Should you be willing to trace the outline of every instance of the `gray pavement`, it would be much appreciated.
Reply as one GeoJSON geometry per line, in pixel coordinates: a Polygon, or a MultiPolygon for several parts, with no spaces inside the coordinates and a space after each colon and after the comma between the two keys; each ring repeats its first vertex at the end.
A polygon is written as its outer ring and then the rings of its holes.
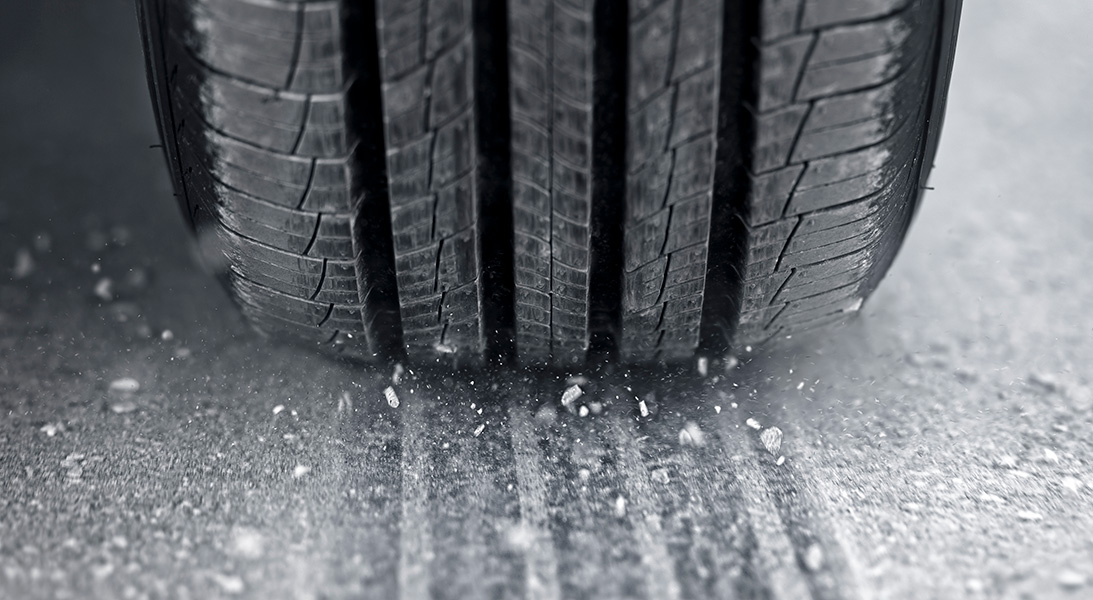
{"type": "Polygon", "coordinates": [[[44,0],[0,5],[0,495],[0,598],[473,598],[760,597],[793,598],[1087,598],[1093,596],[1093,286],[1086,270],[1093,253],[1093,54],[1089,2],[966,1],[946,126],[929,194],[894,269],[855,323],[842,330],[791,340],[719,377],[595,376],[578,404],[602,414],[572,415],[559,406],[565,382],[513,375],[446,380],[440,375],[406,374],[393,409],[381,393],[392,374],[266,343],[244,325],[223,292],[196,267],[171,191],[149,108],[132,5],[125,0],[44,0]],[[784,434],[773,454],[748,421],[784,434]],[[642,418],[634,396],[647,397],[654,413],[642,418]]]}

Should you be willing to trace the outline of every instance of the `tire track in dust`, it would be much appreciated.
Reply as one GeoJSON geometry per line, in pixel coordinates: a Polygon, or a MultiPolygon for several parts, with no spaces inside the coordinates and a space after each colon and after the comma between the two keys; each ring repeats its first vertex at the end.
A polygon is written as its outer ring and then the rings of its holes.
{"type": "Polygon", "coordinates": [[[508,411],[510,435],[513,448],[522,530],[530,536],[525,552],[525,574],[526,596],[529,600],[557,600],[561,598],[557,559],[550,529],[550,518],[548,506],[548,489],[544,475],[546,471],[541,460],[537,442],[538,437],[533,429],[528,408],[513,397],[508,411]]]}
{"type": "Polygon", "coordinates": [[[424,404],[422,397],[408,396],[403,404],[401,440],[401,495],[400,536],[398,570],[399,598],[403,600],[419,600],[430,597],[431,571],[429,567],[433,555],[428,502],[428,482],[426,478],[427,457],[426,438],[426,429],[423,416],[424,404]]]}

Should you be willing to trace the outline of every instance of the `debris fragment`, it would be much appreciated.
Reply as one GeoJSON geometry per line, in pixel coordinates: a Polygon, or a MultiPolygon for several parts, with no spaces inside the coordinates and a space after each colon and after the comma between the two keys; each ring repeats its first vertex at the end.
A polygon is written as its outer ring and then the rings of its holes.
{"type": "Polygon", "coordinates": [[[342,391],[338,400],[337,411],[338,413],[353,412],[353,401],[348,391],[342,391]]]}
{"type": "Polygon", "coordinates": [[[589,384],[589,379],[583,375],[574,375],[567,378],[567,385],[574,386],[572,385],[583,386],[589,384]]]}
{"type": "Polygon", "coordinates": [[[1087,584],[1087,579],[1085,575],[1069,569],[1065,569],[1057,575],[1057,581],[1060,586],[1065,588],[1072,589],[1082,587],[1087,584]]]}
{"type": "Polygon", "coordinates": [[[1057,464],[1060,462],[1060,458],[1056,452],[1049,448],[1045,448],[1043,451],[1043,461],[1057,464]]]}
{"type": "Polygon", "coordinates": [[[751,428],[757,430],[761,429],[762,427],[761,425],[756,419],[749,417],[745,422],[746,425],[751,428]]]}
{"type": "Polygon", "coordinates": [[[556,421],[557,412],[554,406],[550,403],[543,403],[535,413],[534,420],[541,425],[547,425],[552,424],[556,421]]]}
{"type": "Polygon", "coordinates": [[[53,437],[59,433],[64,432],[64,428],[63,423],[59,422],[55,423],[47,423],[38,429],[49,437],[53,437]]]}
{"type": "Polygon", "coordinates": [[[1075,477],[1067,476],[1062,479],[1061,484],[1064,488],[1072,492],[1077,493],[1079,492],[1083,484],[1082,481],[1075,477]]]}
{"type": "Polygon", "coordinates": [[[700,447],[705,445],[705,434],[697,424],[689,420],[679,432],[679,441],[681,445],[691,445],[700,447]]]}
{"type": "Polygon", "coordinates": [[[1016,468],[1017,464],[1017,459],[1010,455],[1003,455],[996,458],[995,462],[996,466],[1004,468],[1016,468]]]}
{"type": "Polygon", "coordinates": [[[804,382],[802,381],[797,384],[796,389],[797,390],[799,391],[803,389],[804,385],[804,382]]]}
{"type": "Polygon", "coordinates": [[[129,377],[114,379],[109,386],[109,391],[117,393],[134,393],[140,390],[140,384],[136,379],[129,377]]]}
{"type": "Polygon", "coordinates": [[[588,408],[593,415],[598,415],[602,413],[604,407],[602,403],[597,401],[593,401],[588,403],[588,408]]]}
{"type": "Polygon", "coordinates": [[[1049,373],[1031,373],[1028,378],[1029,383],[1039,386],[1047,391],[1052,392],[1057,391],[1060,387],[1058,380],[1055,376],[1049,373]]]}
{"type": "Polygon", "coordinates": [[[777,458],[775,465],[779,466],[783,465],[785,462],[785,457],[786,456],[782,455],[777,458]]]}
{"type": "Polygon", "coordinates": [[[563,393],[561,400],[562,406],[568,410],[573,411],[572,407],[573,403],[583,395],[583,389],[578,385],[574,384],[567,388],[563,393]]]}
{"type": "Polygon", "coordinates": [[[809,571],[816,572],[822,569],[824,561],[823,551],[819,544],[813,542],[806,550],[804,554],[804,564],[809,571]]]}
{"type": "Polygon", "coordinates": [[[715,405],[714,408],[716,414],[720,414],[721,410],[721,406],[719,405],[715,405]]]}
{"type": "Polygon", "coordinates": [[[114,299],[113,284],[112,279],[105,277],[99,280],[95,286],[94,291],[95,296],[104,302],[109,302],[114,299]]]}
{"type": "Polygon", "coordinates": [[[247,527],[237,527],[232,528],[231,537],[227,548],[229,554],[243,558],[254,559],[260,558],[264,554],[265,540],[263,535],[257,530],[247,527]]]}
{"type": "Polygon", "coordinates": [[[1017,513],[1018,518],[1024,521],[1031,521],[1029,522],[1041,521],[1044,517],[1039,513],[1028,510],[1022,510],[1017,513]]]}
{"type": "Polygon", "coordinates": [[[739,364],[739,360],[734,356],[729,356],[725,357],[724,362],[724,371],[727,373],[731,371],[736,368],[739,364]]]}
{"type": "Polygon", "coordinates": [[[110,404],[111,411],[116,414],[124,414],[133,412],[137,410],[137,405],[133,402],[129,400],[124,400],[110,404]]]}
{"type": "Polygon", "coordinates": [[[19,248],[16,252],[14,265],[12,269],[12,278],[18,280],[28,277],[35,269],[35,263],[33,257],[28,249],[24,248],[19,248]]]}
{"type": "Polygon", "coordinates": [[[311,467],[299,464],[294,467],[292,475],[294,479],[298,479],[308,474],[312,469],[311,467]]]}
{"type": "Polygon", "coordinates": [[[273,407],[272,411],[274,415],[276,415],[283,411],[285,408],[284,406],[279,404],[274,407],[273,407]]]}
{"type": "Polygon", "coordinates": [[[781,446],[783,438],[783,432],[777,427],[771,427],[760,432],[760,439],[768,452],[773,455],[777,454],[781,446]]]}
{"type": "Polygon", "coordinates": [[[651,473],[651,477],[654,482],[662,484],[668,484],[670,481],[670,477],[666,468],[656,468],[651,473]]]}
{"type": "Polygon", "coordinates": [[[578,411],[578,415],[581,417],[586,417],[590,414],[589,408],[585,405],[583,405],[579,407],[578,411]]]}
{"type": "Polygon", "coordinates": [[[621,495],[616,497],[615,504],[614,508],[616,516],[621,518],[626,516],[627,508],[627,502],[625,498],[621,495]]]}
{"type": "Polygon", "coordinates": [[[447,344],[439,343],[434,346],[434,348],[437,352],[445,354],[453,354],[456,352],[456,348],[452,346],[447,344]]]}
{"type": "Polygon", "coordinates": [[[642,418],[649,416],[650,412],[646,403],[644,399],[640,399],[638,403],[639,412],[642,418]]]}
{"type": "Polygon", "coordinates": [[[223,592],[229,594],[239,594],[243,592],[245,588],[245,584],[241,577],[234,575],[227,575],[215,573],[210,576],[216,585],[220,587],[223,592]]]}
{"type": "Polygon", "coordinates": [[[580,468],[578,471],[578,478],[582,481],[588,481],[591,476],[591,471],[586,468],[580,468]]]}
{"type": "Polygon", "coordinates": [[[384,394],[387,402],[391,408],[398,408],[400,405],[400,401],[395,391],[392,387],[389,386],[384,389],[384,394]]]}
{"type": "Polygon", "coordinates": [[[478,437],[484,430],[486,426],[485,423],[481,424],[475,429],[473,433],[474,437],[478,437]]]}
{"type": "Polygon", "coordinates": [[[704,378],[708,376],[708,366],[709,362],[707,357],[703,356],[697,357],[696,369],[700,377],[704,378]]]}
{"type": "Polygon", "coordinates": [[[401,384],[403,375],[405,371],[404,367],[399,363],[395,363],[394,369],[391,380],[393,385],[397,385],[401,384]]]}
{"type": "Polygon", "coordinates": [[[170,329],[166,329],[161,332],[160,336],[163,341],[170,341],[174,339],[174,334],[170,329]]]}

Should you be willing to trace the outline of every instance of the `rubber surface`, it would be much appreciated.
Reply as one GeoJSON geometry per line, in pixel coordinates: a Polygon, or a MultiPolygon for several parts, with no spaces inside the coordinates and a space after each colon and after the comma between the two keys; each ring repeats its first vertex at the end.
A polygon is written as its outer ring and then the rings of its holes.
{"type": "Polygon", "coordinates": [[[932,0],[767,0],[734,4],[711,0],[415,0],[177,0],[140,0],[151,86],[181,204],[246,315],[261,331],[324,344],[364,357],[454,358],[459,364],[498,360],[573,367],[604,354],[626,363],[675,362],[700,353],[741,352],[771,339],[845,320],[859,310],[895,256],[919,200],[938,135],[959,5],[932,0]]]}

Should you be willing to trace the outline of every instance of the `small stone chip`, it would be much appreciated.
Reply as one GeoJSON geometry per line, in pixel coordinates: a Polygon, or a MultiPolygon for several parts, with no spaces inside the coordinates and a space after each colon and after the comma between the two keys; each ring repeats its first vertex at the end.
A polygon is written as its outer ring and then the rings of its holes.
{"type": "Polygon", "coordinates": [[[296,465],[293,470],[293,478],[298,479],[308,474],[312,470],[311,467],[303,465],[296,465]]]}
{"type": "Polygon", "coordinates": [[[384,394],[387,402],[391,408],[398,408],[400,405],[400,401],[395,391],[392,387],[389,386],[384,389],[384,394]]]}
{"type": "Polygon", "coordinates": [[[709,362],[707,357],[702,356],[697,358],[696,369],[700,377],[704,378],[708,376],[708,370],[709,362]]]}
{"type": "Polygon", "coordinates": [[[273,407],[272,412],[275,416],[276,415],[283,411],[285,408],[284,406],[279,404],[273,407]]]}
{"type": "Polygon", "coordinates": [[[474,431],[473,433],[474,437],[478,437],[484,430],[486,426],[485,424],[480,424],[474,431]]]}
{"type": "Polygon", "coordinates": [[[111,302],[114,298],[113,283],[111,279],[103,277],[97,282],[94,289],[94,295],[104,302],[111,302]]]}
{"type": "Polygon", "coordinates": [[[140,383],[135,379],[127,377],[113,380],[109,385],[109,389],[111,392],[122,393],[134,393],[140,390],[140,383]]]}
{"type": "Polygon", "coordinates": [[[1072,589],[1082,587],[1087,584],[1087,579],[1085,575],[1069,569],[1058,572],[1057,581],[1059,585],[1065,588],[1072,589]]]}
{"type": "Polygon", "coordinates": [[[588,407],[584,405],[583,405],[579,407],[578,411],[578,415],[581,417],[586,417],[589,415],[590,411],[588,407]]]}
{"type": "Polygon", "coordinates": [[[59,433],[64,432],[64,427],[62,422],[58,422],[56,423],[47,423],[40,428],[39,431],[43,432],[49,437],[53,437],[59,433]]]}
{"type": "Polygon", "coordinates": [[[776,461],[776,465],[780,466],[784,464],[785,462],[785,457],[783,454],[781,457],[780,455],[776,461]]]}
{"type": "Polygon", "coordinates": [[[393,372],[391,380],[393,385],[397,385],[401,384],[403,375],[405,372],[405,370],[401,363],[396,363],[393,372]]]}
{"type": "Polygon", "coordinates": [[[760,439],[768,452],[773,455],[777,454],[782,444],[783,434],[779,427],[772,427],[765,430],[760,433],[760,439]]]}
{"type": "Polygon", "coordinates": [[[616,498],[614,507],[616,516],[621,518],[626,516],[627,508],[627,502],[625,498],[621,495],[616,498]]]}
{"type": "Polygon", "coordinates": [[[243,592],[245,588],[244,580],[241,577],[234,575],[217,574],[210,575],[214,582],[227,594],[239,594],[243,592]]]}
{"type": "Polygon", "coordinates": [[[816,572],[823,568],[824,560],[824,556],[823,551],[819,544],[813,543],[806,550],[803,559],[804,564],[809,571],[816,572]]]}
{"type": "Polygon", "coordinates": [[[650,412],[646,403],[644,399],[643,399],[638,402],[639,414],[643,417],[649,417],[650,412]]]}
{"type": "Polygon", "coordinates": [[[761,424],[755,419],[750,417],[744,422],[747,426],[753,429],[758,430],[762,428],[761,424]]]}
{"type": "Polygon", "coordinates": [[[1022,520],[1032,522],[1041,521],[1044,517],[1039,513],[1028,510],[1022,510],[1017,513],[1017,517],[1022,520]]]}
{"type": "Polygon", "coordinates": [[[695,422],[687,421],[679,433],[679,441],[681,445],[690,445],[700,447],[705,445],[705,434],[695,422]]]}
{"type": "Polygon", "coordinates": [[[123,400],[110,405],[110,410],[116,414],[124,414],[133,412],[137,410],[137,406],[134,402],[127,400],[123,400]]]}
{"type": "Polygon", "coordinates": [[[580,398],[583,394],[582,388],[578,385],[574,384],[567,388],[563,393],[561,400],[561,405],[568,410],[572,410],[572,406],[576,400],[580,398]]]}

